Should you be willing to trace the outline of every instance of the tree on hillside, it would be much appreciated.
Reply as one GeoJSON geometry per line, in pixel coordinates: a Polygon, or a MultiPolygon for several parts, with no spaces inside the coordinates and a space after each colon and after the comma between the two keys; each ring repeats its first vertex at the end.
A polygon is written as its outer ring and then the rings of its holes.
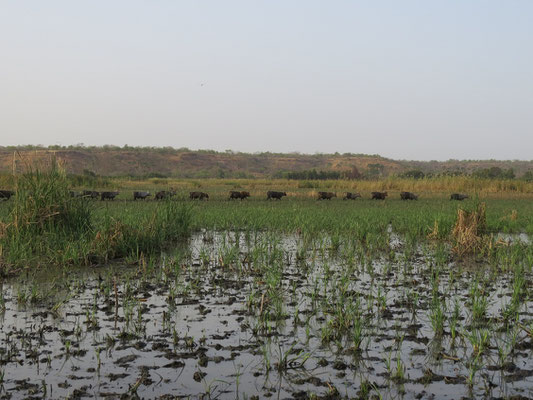
{"type": "Polygon", "coordinates": [[[356,166],[352,166],[350,170],[344,171],[342,174],[342,178],[350,180],[355,180],[360,179],[362,178],[362,174],[359,171],[356,166]]]}
{"type": "Polygon", "coordinates": [[[421,179],[425,177],[425,173],[420,170],[416,169],[414,169],[407,171],[399,176],[403,177],[415,179],[421,179]]]}
{"type": "Polygon", "coordinates": [[[384,175],[384,165],[383,165],[379,163],[371,163],[369,164],[368,165],[367,170],[365,173],[365,177],[368,179],[378,179],[384,175]]]}
{"type": "Polygon", "coordinates": [[[481,178],[490,179],[515,179],[515,174],[512,168],[505,170],[499,167],[491,167],[484,169],[479,169],[473,172],[473,176],[481,178]]]}
{"type": "Polygon", "coordinates": [[[522,179],[528,182],[533,182],[533,170],[528,170],[527,172],[522,175],[521,179],[522,179]]]}

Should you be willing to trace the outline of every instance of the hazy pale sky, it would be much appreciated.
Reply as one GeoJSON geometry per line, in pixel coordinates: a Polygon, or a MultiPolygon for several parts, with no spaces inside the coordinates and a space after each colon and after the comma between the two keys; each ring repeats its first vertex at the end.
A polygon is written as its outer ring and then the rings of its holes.
{"type": "Polygon", "coordinates": [[[98,1],[8,0],[0,2],[0,145],[31,144],[165,146],[244,151],[374,153],[397,159],[533,159],[533,0],[362,1],[284,0],[98,1]]]}

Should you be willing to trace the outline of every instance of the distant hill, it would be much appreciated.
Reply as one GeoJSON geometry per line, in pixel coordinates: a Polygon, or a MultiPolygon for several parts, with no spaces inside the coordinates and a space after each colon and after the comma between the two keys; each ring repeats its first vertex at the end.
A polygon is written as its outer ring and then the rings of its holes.
{"type": "Polygon", "coordinates": [[[445,171],[452,171],[470,173],[479,169],[497,167],[504,169],[512,168],[517,177],[533,169],[533,161],[460,160],[451,160],[443,162],[433,161],[426,162],[418,161],[393,160],[376,155],[352,154],[336,154],[260,153],[219,152],[206,150],[193,151],[188,149],[117,146],[89,147],[57,147],[19,146],[21,147],[0,147],[0,171],[6,173],[15,168],[19,171],[23,169],[25,164],[48,161],[53,154],[64,163],[68,173],[108,176],[162,176],[185,178],[227,178],[250,177],[265,178],[282,175],[288,172],[307,171],[311,170],[347,172],[356,175],[386,176],[403,173],[413,169],[428,173],[437,173],[445,171]]]}

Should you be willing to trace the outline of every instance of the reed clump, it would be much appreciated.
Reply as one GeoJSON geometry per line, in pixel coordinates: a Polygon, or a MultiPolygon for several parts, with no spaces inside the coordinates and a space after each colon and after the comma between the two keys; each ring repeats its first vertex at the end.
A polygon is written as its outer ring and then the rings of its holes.
{"type": "Polygon", "coordinates": [[[31,264],[39,264],[43,261],[53,259],[59,262],[63,260],[62,255],[71,252],[64,249],[73,247],[68,245],[82,240],[92,228],[91,223],[92,211],[88,203],[82,199],[72,198],[69,191],[69,182],[62,166],[54,158],[47,170],[29,167],[25,173],[15,177],[15,184],[16,194],[13,199],[9,216],[1,229],[0,244],[2,251],[0,258],[0,266],[4,272],[14,266],[19,267],[31,264]]]}
{"type": "Polygon", "coordinates": [[[126,212],[119,218],[108,217],[97,219],[95,213],[97,206],[87,198],[71,196],[68,179],[60,164],[54,160],[47,169],[29,168],[27,172],[16,177],[16,193],[10,205],[10,211],[7,218],[0,222],[0,274],[12,274],[27,266],[91,264],[119,257],[134,256],[142,253],[147,254],[156,253],[170,242],[188,234],[190,227],[192,210],[190,206],[171,201],[162,202],[151,213],[128,220],[126,212]]]}
{"type": "Polygon", "coordinates": [[[463,256],[469,254],[476,254],[481,252],[486,248],[487,240],[484,236],[486,229],[486,206],[484,202],[480,202],[473,210],[466,210],[459,208],[457,211],[457,218],[452,233],[455,244],[453,248],[454,253],[459,256],[463,256]]]}
{"type": "Polygon", "coordinates": [[[58,235],[74,235],[78,237],[88,231],[91,227],[91,209],[86,201],[71,197],[69,190],[69,183],[64,170],[59,163],[53,162],[49,170],[44,172],[39,169],[31,169],[16,179],[16,194],[14,200],[8,232],[12,235],[27,237],[58,235]]]}

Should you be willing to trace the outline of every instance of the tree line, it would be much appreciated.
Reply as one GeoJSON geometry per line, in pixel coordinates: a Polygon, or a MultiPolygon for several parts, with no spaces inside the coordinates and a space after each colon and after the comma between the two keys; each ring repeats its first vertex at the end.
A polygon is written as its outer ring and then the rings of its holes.
{"type": "MultiPolygon", "coordinates": [[[[377,163],[368,165],[367,169],[361,172],[354,166],[350,169],[338,171],[312,169],[299,171],[279,171],[272,177],[277,178],[295,180],[373,180],[382,178],[387,176],[384,165],[377,163]]],[[[397,177],[411,179],[426,179],[450,176],[470,176],[483,179],[511,180],[517,178],[513,169],[503,169],[499,167],[486,168],[478,169],[470,173],[466,171],[454,170],[450,170],[426,173],[418,169],[414,169],[403,172],[396,175],[397,177]]],[[[518,178],[529,182],[533,181],[533,170],[530,170],[518,178]]]]}

